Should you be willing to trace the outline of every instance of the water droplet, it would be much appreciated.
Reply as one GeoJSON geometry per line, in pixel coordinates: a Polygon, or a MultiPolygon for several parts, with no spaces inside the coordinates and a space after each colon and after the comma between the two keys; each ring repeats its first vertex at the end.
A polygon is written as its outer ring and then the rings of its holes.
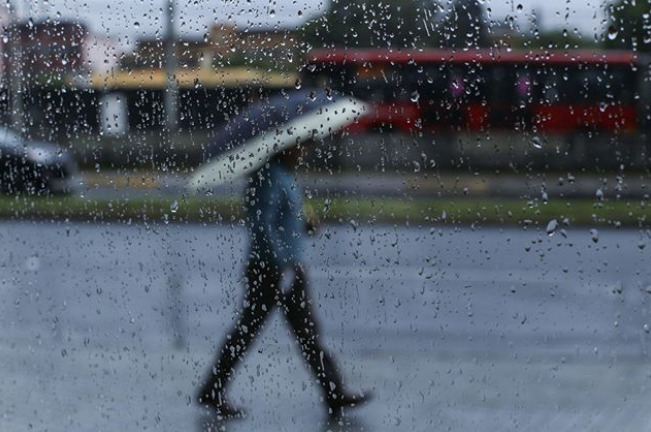
{"type": "Polygon", "coordinates": [[[328,198],[327,197],[324,201],[323,214],[327,214],[329,211],[331,207],[331,200],[328,198]]]}
{"type": "Polygon", "coordinates": [[[610,25],[608,29],[608,33],[607,36],[609,40],[613,40],[617,38],[618,34],[618,30],[614,25],[610,25]]]}
{"type": "Polygon", "coordinates": [[[271,18],[275,17],[276,13],[275,9],[270,9],[269,11],[269,15],[271,18]]]}
{"type": "Polygon", "coordinates": [[[133,24],[133,25],[137,30],[140,26],[140,23],[137,21],[136,20],[133,24]]]}
{"type": "Polygon", "coordinates": [[[517,11],[521,11],[523,10],[523,6],[522,4],[518,4],[516,7],[517,11]]]}
{"type": "Polygon", "coordinates": [[[617,281],[613,287],[612,292],[615,294],[622,294],[624,289],[623,284],[621,281],[617,281]]]}
{"type": "Polygon", "coordinates": [[[591,229],[590,231],[590,235],[593,242],[596,243],[599,241],[599,234],[597,229],[591,229]]]}
{"type": "Polygon", "coordinates": [[[650,328],[648,324],[644,324],[643,327],[643,331],[644,329],[645,333],[649,333],[650,332],[650,328]]]}
{"type": "Polygon", "coordinates": [[[40,260],[38,256],[30,256],[26,261],[24,265],[25,265],[25,269],[29,271],[35,271],[39,270],[40,266],[40,260]]]}
{"type": "Polygon", "coordinates": [[[599,104],[599,108],[600,112],[605,112],[608,106],[609,105],[605,102],[600,102],[599,104]]]}
{"type": "Polygon", "coordinates": [[[176,200],[172,202],[170,206],[170,210],[172,213],[176,213],[178,211],[179,205],[178,200],[177,202],[176,200]]]}
{"type": "Polygon", "coordinates": [[[530,142],[531,146],[537,149],[542,149],[542,141],[539,136],[534,136],[531,140],[530,142]]]}
{"type": "Polygon", "coordinates": [[[296,79],[295,83],[295,87],[298,91],[302,86],[302,81],[300,79],[296,79]]]}
{"type": "Polygon", "coordinates": [[[410,98],[411,102],[416,103],[418,103],[420,95],[419,94],[417,91],[415,91],[411,93],[411,97],[410,98]]]}
{"type": "Polygon", "coordinates": [[[549,236],[552,236],[556,231],[558,227],[558,223],[556,219],[553,219],[547,224],[546,231],[549,236]]]}
{"type": "Polygon", "coordinates": [[[359,225],[357,221],[353,219],[352,218],[349,222],[352,228],[356,231],[359,225]]]}
{"type": "Polygon", "coordinates": [[[602,189],[600,188],[596,191],[595,196],[599,201],[603,201],[604,195],[604,193],[602,189]]]}

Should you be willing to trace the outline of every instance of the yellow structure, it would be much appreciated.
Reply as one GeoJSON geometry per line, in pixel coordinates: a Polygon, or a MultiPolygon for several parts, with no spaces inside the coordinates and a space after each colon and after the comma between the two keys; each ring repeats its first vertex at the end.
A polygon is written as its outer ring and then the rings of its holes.
{"type": "MultiPolygon", "coordinates": [[[[214,70],[207,69],[191,70],[179,70],[175,75],[178,87],[182,89],[199,88],[234,88],[250,86],[257,86],[267,88],[288,88],[294,85],[298,77],[298,73],[271,72],[252,68],[240,67],[231,67],[214,70]]],[[[133,71],[117,70],[107,74],[95,74],[91,76],[90,87],[96,90],[131,89],[146,89],[153,90],[166,88],[167,78],[165,70],[161,69],[142,69],[133,71]]]]}

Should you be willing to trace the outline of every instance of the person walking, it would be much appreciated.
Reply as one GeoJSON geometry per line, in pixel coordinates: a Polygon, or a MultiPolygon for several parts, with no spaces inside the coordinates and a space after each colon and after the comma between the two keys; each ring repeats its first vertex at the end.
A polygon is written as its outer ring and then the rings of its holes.
{"type": "Polygon", "coordinates": [[[242,417],[242,412],[228,402],[226,394],[228,386],[238,365],[254,340],[260,333],[271,312],[277,307],[282,310],[311,372],[317,379],[329,416],[339,416],[344,408],[356,406],[367,401],[370,394],[352,394],[347,392],[332,355],[323,347],[318,323],[315,316],[303,257],[302,244],[308,231],[315,228],[303,216],[301,194],[293,171],[300,161],[302,147],[298,145],[277,154],[249,177],[245,199],[247,225],[250,237],[248,254],[246,258],[245,273],[246,292],[239,318],[227,335],[210,368],[210,372],[198,391],[197,399],[200,404],[213,410],[222,418],[242,417]]]}

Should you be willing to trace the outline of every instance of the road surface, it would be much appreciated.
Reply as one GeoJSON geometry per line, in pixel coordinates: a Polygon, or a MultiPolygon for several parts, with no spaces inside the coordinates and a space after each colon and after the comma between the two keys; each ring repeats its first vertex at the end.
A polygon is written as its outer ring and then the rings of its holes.
{"type": "Polygon", "coordinates": [[[195,388],[226,328],[231,324],[241,293],[240,279],[246,231],[238,226],[3,223],[0,227],[0,325],[0,431],[226,430],[231,431],[524,431],[642,431],[651,428],[651,367],[648,354],[651,292],[650,233],[631,230],[592,232],[585,228],[567,228],[566,236],[525,229],[415,228],[378,226],[329,226],[311,242],[307,255],[326,344],[336,353],[350,389],[373,389],[375,400],[336,424],[327,424],[318,393],[279,314],[275,315],[238,373],[232,389],[232,400],[247,410],[247,419],[220,425],[191,403],[195,388]]]}

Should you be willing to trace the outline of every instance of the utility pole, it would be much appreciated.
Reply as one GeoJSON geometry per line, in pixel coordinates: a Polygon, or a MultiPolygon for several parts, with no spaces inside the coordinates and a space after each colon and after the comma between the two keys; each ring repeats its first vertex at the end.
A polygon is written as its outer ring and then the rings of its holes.
{"type": "Polygon", "coordinates": [[[23,73],[22,62],[23,58],[22,47],[22,32],[20,26],[20,21],[18,12],[15,4],[7,0],[10,12],[10,18],[12,23],[9,27],[8,43],[11,44],[9,50],[9,68],[8,72],[9,76],[10,103],[11,115],[10,114],[12,128],[21,135],[24,133],[24,120],[23,81],[23,73]]]}
{"type": "Polygon", "coordinates": [[[178,87],[175,74],[177,70],[176,45],[175,41],[176,37],[174,21],[175,17],[175,7],[174,0],[167,0],[166,14],[165,51],[165,64],[167,79],[165,98],[165,110],[167,131],[171,137],[178,130],[178,87]]]}
{"type": "MultiPolygon", "coordinates": [[[[166,27],[164,44],[165,58],[165,66],[167,78],[165,97],[165,109],[167,136],[167,143],[171,148],[174,144],[178,127],[178,85],[175,77],[178,63],[176,53],[176,37],[174,21],[175,15],[175,0],[163,0],[167,2],[166,15],[166,27]]],[[[187,335],[185,323],[186,319],[184,314],[181,276],[182,266],[180,265],[177,245],[179,240],[168,232],[167,253],[168,260],[167,262],[169,271],[167,285],[169,298],[170,324],[174,345],[178,350],[185,346],[187,335]]],[[[168,157],[172,157],[172,152],[165,148],[163,154],[167,153],[168,157]]],[[[164,165],[168,165],[169,161],[165,160],[164,165]]],[[[177,212],[174,208],[171,212],[177,212]]]]}

